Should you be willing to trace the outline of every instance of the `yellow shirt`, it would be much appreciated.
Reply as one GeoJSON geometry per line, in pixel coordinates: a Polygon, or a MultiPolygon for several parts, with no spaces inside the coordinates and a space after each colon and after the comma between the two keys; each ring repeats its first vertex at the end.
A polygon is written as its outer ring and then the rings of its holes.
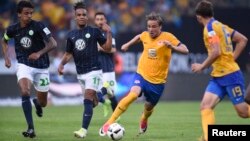
{"type": "Polygon", "coordinates": [[[233,37],[235,30],[225,25],[214,19],[211,19],[204,29],[203,32],[203,39],[208,52],[208,56],[211,52],[211,47],[209,44],[213,42],[219,42],[219,46],[221,53],[221,54],[217,59],[212,65],[213,69],[211,73],[211,76],[216,77],[220,77],[229,74],[238,70],[239,70],[239,66],[238,65],[235,61],[233,55],[233,46],[232,42],[231,37],[233,37]]]}
{"type": "Polygon", "coordinates": [[[166,83],[166,77],[167,79],[168,69],[171,57],[171,49],[166,46],[161,42],[165,40],[166,40],[170,42],[172,45],[177,46],[181,43],[180,42],[175,36],[170,33],[166,32],[162,32],[157,38],[153,39],[150,37],[149,33],[145,31],[140,36],[140,40],[141,40],[143,44],[143,48],[144,48],[139,60],[137,71],[144,79],[154,84],[166,83]]]}

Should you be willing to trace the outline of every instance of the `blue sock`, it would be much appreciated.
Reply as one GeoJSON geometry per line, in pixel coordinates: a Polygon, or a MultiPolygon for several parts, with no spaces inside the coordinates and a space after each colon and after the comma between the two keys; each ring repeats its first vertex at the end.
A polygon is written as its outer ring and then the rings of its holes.
{"type": "Polygon", "coordinates": [[[105,99],[104,101],[103,94],[100,92],[97,93],[97,94],[99,101],[99,102],[104,103],[105,99]]]}
{"type": "Polygon", "coordinates": [[[88,129],[88,127],[91,121],[93,113],[93,101],[92,101],[88,99],[84,99],[84,110],[82,123],[82,127],[86,129],[88,129]]]}
{"type": "Polygon", "coordinates": [[[112,110],[115,111],[115,107],[116,108],[118,103],[116,97],[114,96],[110,98],[112,110]]]}
{"type": "Polygon", "coordinates": [[[22,96],[22,106],[24,114],[25,115],[26,121],[28,125],[28,129],[34,129],[32,114],[32,108],[30,100],[30,96],[22,96]]]}
{"type": "Polygon", "coordinates": [[[107,89],[104,87],[102,87],[101,90],[101,92],[103,96],[107,94],[107,89]]]}

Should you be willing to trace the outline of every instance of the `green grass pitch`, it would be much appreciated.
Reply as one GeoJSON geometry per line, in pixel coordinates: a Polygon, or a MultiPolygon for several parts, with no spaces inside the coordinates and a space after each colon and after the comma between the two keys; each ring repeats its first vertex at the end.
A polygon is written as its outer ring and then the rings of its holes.
{"type": "MultiPolygon", "coordinates": [[[[122,141],[196,141],[201,134],[201,129],[199,107],[199,102],[160,102],[155,109],[154,113],[149,120],[149,125],[147,133],[136,138],[138,131],[139,120],[143,107],[142,103],[137,102],[132,104],[126,112],[122,115],[120,123],[125,129],[125,135],[122,141]]],[[[27,129],[23,113],[21,107],[0,107],[0,141],[25,141],[29,140],[42,141],[78,141],[83,139],[78,139],[73,136],[73,131],[79,129],[81,125],[81,121],[83,108],[80,104],[79,106],[49,106],[44,109],[44,115],[42,118],[38,118],[35,114],[35,110],[33,106],[33,116],[37,137],[34,139],[30,139],[24,138],[20,133],[27,129]]],[[[250,120],[248,119],[242,119],[237,116],[230,102],[225,101],[220,103],[217,107],[215,112],[216,118],[216,122],[222,124],[249,124],[250,120]]],[[[94,114],[89,129],[87,137],[82,140],[88,141],[110,141],[109,137],[101,137],[98,135],[98,131],[101,125],[108,119],[103,117],[102,106],[99,106],[94,109],[94,114]]]]}

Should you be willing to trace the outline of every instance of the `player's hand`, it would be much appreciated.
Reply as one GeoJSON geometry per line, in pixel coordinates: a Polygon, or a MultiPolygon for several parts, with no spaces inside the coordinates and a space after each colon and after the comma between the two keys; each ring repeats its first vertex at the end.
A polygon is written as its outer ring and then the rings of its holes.
{"type": "Polygon", "coordinates": [[[195,64],[192,64],[191,68],[194,73],[201,73],[203,69],[202,66],[202,64],[197,63],[193,63],[195,64]]]}
{"type": "Polygon", "coordinates": [[[11,66],[11,62],[9,58],[7,58],[9,57],[5,58],[5,66],[8,68],[12,67],[11,66]]]}
{"type": "Polygon", "coordinates": [[[106,32],[111,32],[111,27],[105,23],[103,23],[101,29],[106,32]]]}
{"type": "Polygon", "coordinates": [[[169,41],[165,40],[161,42],[163,42],[163,44],[164,44],[169,48],[173,49],[173,46],[169,41]]]}
{"type": "Polygon", "coordinates": [[[39,59],[41,55],[38,53],[33,53],[29,55],[28,59],[31,60],[35,60],[39,59]]]}
{"type": "Polygon", "coordinates": [[[58,68],[58,73],[59,75],[63,75],[64,66],[60,64],[58,68]]]}
{"type": "Polygon", "coordinates": [[[126,51],[128,50],[129,46],[128,44],[124,44],[121,46],[121,50],[125,52],[126,51]]]}

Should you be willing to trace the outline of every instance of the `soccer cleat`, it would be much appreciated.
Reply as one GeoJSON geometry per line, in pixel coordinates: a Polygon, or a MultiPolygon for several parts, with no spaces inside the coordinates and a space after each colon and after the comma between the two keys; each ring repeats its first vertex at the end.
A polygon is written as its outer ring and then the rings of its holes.
{"type": "Polygon", "coordinates": [[[142,121],[140,121],[139,134],[142,134],[146,132],[147,128],[147,121],[140,120],[142,121]]]}
{"type": "Polygon", "coordinates": [[[107,117],[110,110],[111,105],[111,101],[109,99],[105,99],[105,103],[104,101],[103,105],[104,117],[107,117]]]}
{"type": "Polygon", "coordinates": [[[36,109],[36,113],[38,117],[42,117],[43,116],[43,112],[42,108],[38,102],[39,101],[35,98],[34,100],[33,98],[33,102],[34,104],[36,109]]]}
{"type": "Polygon", "coordinates": [[[114,94],[108,82],[106,82],[103,84],[103,88],[104,86],[107,90],[107,95],[111,97],[115,95],[114,94]]]}
{"type": "Polygon", "coordinates": [[[32,138],[36,137],[36,135],[34,129],[29,129],[26,131],[22,132],[22,133],[24,137],[28,137],[32,138]]]}
{"type": "Polygon", "coordinates": [[[87,133],[87,130],[83,128],[79,129],[78,131],[74,131],[74,136],[78,138],[82,138],[86,137],[87,133]]]}
{"type": "Polygon", "coordinates": [[[99,130],[99,135],[102,136],[106,136],[108,129],[110,124],[104,124],[99,130]]]}

